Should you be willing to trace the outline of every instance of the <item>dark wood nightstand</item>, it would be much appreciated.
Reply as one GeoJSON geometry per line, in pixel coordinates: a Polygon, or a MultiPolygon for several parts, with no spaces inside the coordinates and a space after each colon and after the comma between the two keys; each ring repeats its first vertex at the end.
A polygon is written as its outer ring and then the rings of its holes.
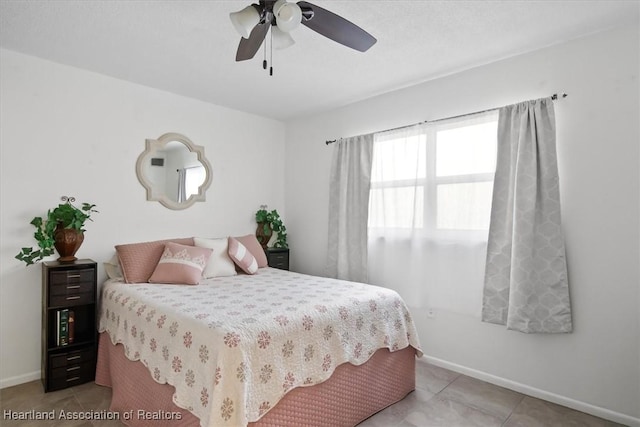
{"type": "Polygon", "coordinates": [[[275,268],[286,270],[289,270],[289,248],[267,248],[266,253],[269,266],[275,268]]]}
{"type": "Polygon", "coordinates": [[[62,263],[55,261],[42,263],[42,340],[41,377],[45,392],[62,389],[95,380],[97,345],[96,311],[97,303],[97,263],[89,258],[69,263],[62,263]]]}

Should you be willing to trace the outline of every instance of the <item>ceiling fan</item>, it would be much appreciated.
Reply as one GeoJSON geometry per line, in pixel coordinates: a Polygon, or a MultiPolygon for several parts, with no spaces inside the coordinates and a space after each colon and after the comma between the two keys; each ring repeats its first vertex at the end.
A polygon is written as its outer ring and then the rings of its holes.
{"type": "MultiPolygon", "coordinates": [[[[236,55],[236,61],[248,60],[254,57],[271,27],[272,47],[283,48],[293,45],[294,41],[289,33],[301,24],[336,42],[353,49],[364,52],[374,45],[377,41],[374,37],[353,23],[327,10],[306,1],[299,1],[295,3],[284,0],[260,0],[258,4],[252,4],[239,11],[230,14],[230,18],[235,28],[242,35],[236,55]]],[[[266,69],[266,60],[263,65],[266,69]]]]}

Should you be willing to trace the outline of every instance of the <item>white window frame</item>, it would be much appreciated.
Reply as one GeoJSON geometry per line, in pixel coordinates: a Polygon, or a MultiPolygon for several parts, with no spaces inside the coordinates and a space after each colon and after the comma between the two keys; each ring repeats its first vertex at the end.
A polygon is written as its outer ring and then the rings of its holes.
{"type": "MultiPolygon", "coordinates": [[[[443,176],[438,177],[436,173],[437,151],[437,133],[443,130],[460,128],[469,126],[473,124],[497,122],[498,118],[498,111],[481,113],[487,118],[483,118],[480,114],[458,118],[449,119],[436,122],[429,126],[425,127],[426,141],[426,174],[425,178],[379,181],[371,181],[371,190],[389,188],[416,187],[420,186],[424,187],[423,204],[423,226],[421,230],[425,237],[431,237],[439,239],[475,239],[486,240],[488,229],[479,230],[459,229],[437,229],[438,206],[437,195],[438,186],[448,184],[493,182],[496,172],[466,174],[443,176]]],[[[369,229],[376,230],[389,227],[378,227],[369,225],[369,229]]],[[[393,228],[400,233],[404,227],[393,228]]]]}

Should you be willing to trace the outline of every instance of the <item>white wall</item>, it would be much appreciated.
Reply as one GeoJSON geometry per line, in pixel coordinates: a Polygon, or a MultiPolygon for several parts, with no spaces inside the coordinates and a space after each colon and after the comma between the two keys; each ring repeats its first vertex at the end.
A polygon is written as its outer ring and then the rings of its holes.
{"type": "Polygon", "coordinates": [[[74,195],[78,202],[94,202],[100,212],[88,226],[84,243],[77,255],[100,262],[100,278],[104,277],[101,263],[113,254],[115,244],[175,237],[240,235],[255,232],[254,213],[262,203],[278,209],[284,217],[284,125],[279,122],[236,111],[0,49],[0,156],[1,160],[0,201],[0,386],[6,386],[38,378],[40,367],[41,265],[28,267],[13,258],[22,246],[33,246],[31,219],[57,204],[61,195],[74,195]],[[202,145],[213,169],[213,180],[205,201],[182,211],[172,211],[155,202],[146,202],[144,189],[135,175],[135,161],[145,147],[145,139],[158,137],[167,132],[182,133],[198,145],[202,145]]]}
{"type": "Polygon", "coordinates": [[[640,425],[639,223],[639,89],[638,85],[639,51],[638,27],[627,27],[554,46],[393,92],[317,116],[287,123],[286,168],[286,199],[293,271],[325,275],[328,220],[328,181],[332,148],[325,146],[325,140],[367,133],[426,120],[453,116],[546,96],[563,91],[570,97],[556,103],[556,113],[560,183],[575,331],[567,335],[525,335],[472,318],[440,311],[435,319],[427,319],[423,312],[414,312],[424,351],[435,362],[505,385],[629,424],[640,425]]]}

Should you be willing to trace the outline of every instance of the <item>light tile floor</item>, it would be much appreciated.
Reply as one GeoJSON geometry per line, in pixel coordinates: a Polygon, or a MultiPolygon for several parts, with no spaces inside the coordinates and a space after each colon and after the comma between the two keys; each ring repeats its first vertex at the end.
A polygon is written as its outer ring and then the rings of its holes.
{"type": "MultiPolygon", "coordinates": [[[[401,401],[387,408],[361,423],[358,427],[567,427],[609,427],[621,425],[609,421],[525,395],[438,367],[419,360],[417,364],[416,390],[401,401]]],[[[111,397],[110,389],[89,383],[56,392],[44,393],[39,380],[0,390],[0,426],[41,427],[57,426],[82,427],[123,427],[119,421],[56,420],[52,421],[9,421],[4,416],[6,410],[46,412],[54,410],[58,413],[63,409],[67,412],[100,411],[108,409],[111,397]]]]}

